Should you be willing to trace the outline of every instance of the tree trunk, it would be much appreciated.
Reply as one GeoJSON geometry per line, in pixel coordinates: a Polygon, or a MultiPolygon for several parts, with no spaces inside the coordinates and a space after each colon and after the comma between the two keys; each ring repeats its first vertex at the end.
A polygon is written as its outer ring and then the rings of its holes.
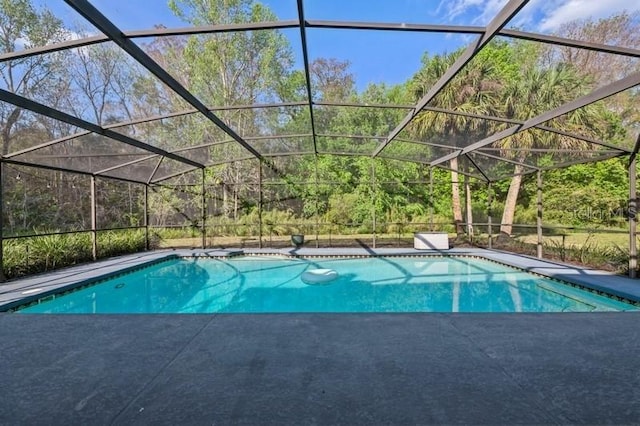
{"type": "Polygon", "coordinates": [[[516,205],[522,179],[523,166],[515,165],[514,172],[516,175],[512,178],[505,202],[505,205],[501,221],[500,232],[501,236],[506,236],[510,237],[512,235],[512,231],[516,205]]]}
{"type": "Polygon", "coordinates": [[[234,193],[233,192],[234,198],[234,220],[238,221],[238,207],[240,183],[240,172],[239,167],[236,167],[236,172],[234,190],[233,189],[234,193]]]}
{"type": "Polygon", "coordinates": [[[223,213],[226,218],[230,218],[231,216],[231,210],[229,200],[229,190],[228,186],[224,183],[222,185],[222,196],[223,194],[222,207],[223,213]]]}
{"type": "Polygon", "coordinates": [[[462,235],[464,232],[462,225],[462,213],[460,197],[459,175],[458,172],[458,161],[456,157],[450,160],[451,175],[452,189],[452,206],[454,223],[455,227],[455,231],[458,236],[462,235]]]}
{"type": "Polygon", "coordinates": [[[467,234],[469,241],[473,241],[473,217],[472,204],[470,184],[468,176],[465,176],[465,206],[466,216],[467,230],[467,234]]]}
{"type": "Polygon", "coordinates": [[[234,206],[233,213],[234,220],[238,221],[238,193],[237,184],[234,188],[233,195],[234,206]]]}
{"type": "Polygon", "coordinates": [[[22,109],[18,108],[14,108],[8,116],[5,124],[2,129],[2,155],[5,156],[9,153],[9,146],[11,141],[12,133],[13,128],[16,123],[20,117],[22,109]]]}

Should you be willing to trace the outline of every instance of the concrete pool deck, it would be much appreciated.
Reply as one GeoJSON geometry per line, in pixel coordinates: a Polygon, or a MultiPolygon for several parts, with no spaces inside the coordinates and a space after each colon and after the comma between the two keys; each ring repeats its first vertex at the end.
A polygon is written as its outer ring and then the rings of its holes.
{"type": "MultiPolygon", "coordinates": [[[[0,375],[0,424],[218,424],[351,424],[637,424],[640,414],[640,312],[612,313],[506,314],[261,314],[161,315],[40,315],[0,314],[0,375]]],[[[5,302],[30,289],[63,287],[90,276],[101,275],[171,255],[193,253],[175,250],[125,256],[12,282],[1,287],[5,302]]],[[[596,271],[586,271],[503,253],[464,249],[445,252],[462,254],[519,258],[520,267],[582,277],[623,292],[633,292],[640,282],[596,271]]],[[[359,255],[371,252],[366,249],[311,250],[318,255],[359,255]]],[[[250,251],[256,253],[309,254],[308,249],[250,251]]],[[[427,254],[423,250],[375,250],[380,254],[427,254]]],[[[213,255],[213,250],[195,251],[202,256],[213,255]]]]}
{"type": "Polygon", "coordinates": [[[0,424],[42,425],[129,424],[179,425],[274,424],[280,425],[476,424],[636,424],[640,418],[640,314],[626,312],[577,314],[400,314],[122,315],[0,315],[2,385],[0,389],[0,424]]]}

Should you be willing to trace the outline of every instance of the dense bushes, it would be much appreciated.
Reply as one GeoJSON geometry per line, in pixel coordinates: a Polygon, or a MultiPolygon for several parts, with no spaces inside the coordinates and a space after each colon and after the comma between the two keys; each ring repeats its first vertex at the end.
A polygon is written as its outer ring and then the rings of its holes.
{"type": "MultiPolygon", "coordinates": [[[[90,232],[68,234],[48,235],[5,240],[3,246],[3,268],[6,278],[12,278],[51,270],[92,260],[92,244],[90,232]]],[[[132,230],[102,231],[97,234],[98,257],[102,258],[145,250],[145,237],[144,230],[130,229],[132,230]]]]}

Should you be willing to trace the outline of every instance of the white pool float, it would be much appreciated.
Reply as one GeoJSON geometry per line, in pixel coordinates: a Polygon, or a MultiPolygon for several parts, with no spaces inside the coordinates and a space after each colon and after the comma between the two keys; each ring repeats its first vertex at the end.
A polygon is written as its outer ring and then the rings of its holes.
{"type": "Polygon", "coordinates": [[[335,270],[329,269],[313,269],[307,271],[303,273],[301,277],[302,281],[308,284],[320,284],[327,283],[334,280],[338,278],[338,274],[335,270]]]}

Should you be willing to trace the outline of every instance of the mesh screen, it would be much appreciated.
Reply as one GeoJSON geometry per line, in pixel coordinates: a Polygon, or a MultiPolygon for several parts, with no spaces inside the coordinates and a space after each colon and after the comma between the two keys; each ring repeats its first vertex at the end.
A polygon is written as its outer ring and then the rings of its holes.
{"type": "Polygon", "coordinates": [[[413,161],[421,163],[429,162],[441,157],[449,154],[455,150],[448,147],[444,147],[439,145],[434,146],[428,142],[413,141],[402,139],[395,139],[381,152],[380,156],[388,158],[400,159],[408,161],[413,161]]]}
{"type": "Polygon", "coordinates": [[[124,163],[118,167],[114,167],[100,172],[100,175],[123,179],[128,179],[145,183],[149,181],[160,162],[162,158],[158,155],[149,155],[137,159],[127,163],[124,163]]]}
{"type": "Polygon", "coordinates": [[[114,127],[113,130],[140,140],[153,146],[172,152],[178,152],[182,155],[189,157],[187,149],[221,141],[230,138],[208,119],[199,113],[180,115],[144,122],[122,126],[114,127]]]}
{"type": "Polygon", "coordinates": [[[542,125],[560,132],[566,132],[575,136],[574,144],[564,143],[559,143],[555,146],[560,149],[574,148],[577,152],[585,149],[590,146],[590,142],[597,142],[603,144],[605,149],[609,147],[614,148],[618,147],[625,150],[632,150],[635,144],[638,133],[634,90],[628,90],[576,110],[568,114],[562,115],[552,120],[547,121],[542,125]],[[578,138],[582,138],[586,141],[579,141],[578,138]],[[618,111],[614,115],[612,111],[618,111]]]}
{"type": "Polygon", "coordinates": [[[3,199],[4,205],[3,230],[4,236],[39,234],[53,232],[91,229],[90,192],[90,177],[77,174],[9,164],[3,164],[3,199]]]}
{"type": "Polygon", "coordinates": [[[376,138],[364,137],[332,136],[318,136],[316,139],[318,152],[329,154],[351,154],[370,155],[378,145],[380,140],[376,138]]]}
{"type": "Polygon", "coordinates": [[[119,228],[136,227],[144,225],[144,185],[119,181],[111,179],[96,179],[96,210],[97,228],[102,230],[114,228],[119,228]]]}
{"type": "MultiPolygon", "coordinates": [[[[151,28],[155,26],[170,28],[182,28],[187,24],[187,20],[192,12],[188,6],[181,5],[180,9],[184,14],[184,19],[167,10],[160,14],[150,14],[147,5],[137,3],[123,0],[96,0],[92,2],[111,20],[122,29],[129,30],[136,30],[142,28],[151,28]]],[[[297,15],[297,11],[295,7],[295,3],[289,3],[288,7],[280,8],[278,15],[273,17],[273,20],[284,19],[295,19],[297,15]]],[[[233,14],[233,22],[242,23],[250,22],[254,19],[252,15],[243,11],[244,13],[233,14]]],[[[232,18],[221,13],[218,17],[219,23],[225,23],[232,18]]]]}
{"type": "Polygon", "coordinates": [[[201,186],[191,185],[188,184],[184,185],[154,185],[150,187],[149,198],[149,225],[155,227],[182,227],[193,228],[195,232],[200,224],[202,216],[201,203],[201,186]]]}
{"type": "Polygon", "coordinates": [[[318,134],[331,135],[366,136],[386,137],[396,126],[401,119],[406,115],[407,109],[381,107],[369,106],[345,106],[319,105],[314,107],[315,130],[318,134]]]}
{"type": "Polygon", "coordinates": [[[90,133],[82,136],[15,156],[13,159],[42,165],[92,173],[97,173],[121,165],[146,158],[153,154],[145,150],[131,146],[97,134],[90,133]]]}
{"type": "Polygon", "coordinates": [[[281,155],[288,155],[310,153],[314,151],[313,146],[313,137],[306,135],[287,135],[279,137],[269,137],[248,139],[248,141],[257,151],[266,156],[281,155]]]}
{"type": "Polygon", "coordinates": [[[151,180],[155,182],[159,182],[186,172],[196,169],[194,166],[187,164],[165,157],[164,156],[159,165],[152,176],[151,175],[151,180]]]}
{"type": "MultiPolygon", "coordinates": [[[[582,7],[578,7],[573,3],[565,3],[556,8],[548,8],[538,9],[540,5],[534,2],[529,2],[516,17],[507,24],[508,28],[566,37],[575,40],[636,48],[640,43],[640,36],[632,30],[630,26],[637,17],[637,8],[625,3],[614,4],[608,3],[586,3],[582,7]],[[580,29],[584,23],[590,24],[580,29]],[[537,15],[539,20],[533,19],[537,15]]],[[[584,51],[584,56],[590,56],[592,52],[584,51]]],[[[561,49],[570,50],[569,46],[561,49]]]]}
{"type": "Polygon", "coordinates": [[[213,145],[209,149],[209,153],[211,161],[209,164],[214,165],[249,159],[255,157],[247,149],[235,141],[231,141],[213,145]]]}
{"type": "MultiPolygon", "coordinates": [[[[177,35],[137,39],[136,43],[157,62],[162,65],[169,74],[207,106],[237,106],[272,102],[278,95],[270,81],[273,76],[285,74],[284,67],[290,66],[299,50],[295,49],[297,30],[277,29],[214,32],[190,35],[177,35]],[[261,65],[269,67],[269,72],[261,72],[261,65]],[[290,38],[294,42],[290,49],[286,47],[290,38]]],[[[239,123],[233,119],[234,113],[230,111],[215,111],[220,118],[240,133],[241,129],[234,126],[239,123]]],[[[280,101],[295,101],[292,93],[290,97],[279,96],[280,101]]],[[[258,16],[252,16],[251,20],[259,19],[258,16]]]]}
{"type": "MultiPolygon", "coordinates": [[[[563,134],[558,134],[533,128],[515,134],[478,150],[479,153],[485,153],[495,160],[503,159],[536,167],[550,167],[559,166],[566,163],[591,161],[599,157],[619,154],[619,151],[609,149],[584,140],[570,137],[563,134]]],[[[499,167],[497,160],[494,167],[499,167]]]]}
{"type": "Polygon", "coordinates": [[[47,146],[56,140],[60,138],[68,139],[67,135],[73,135],[83,130],[67,124],[61,121],[55,120],[43,115],[20,108],[8,103],[0,101],[0,121],[4,127],[8,122],[8,118],[12,116],[17,117],[15,123],[11,126],[3,137],[2,153],[7,157],[19,155],[31,149],[43,146],[47,146]]]}

